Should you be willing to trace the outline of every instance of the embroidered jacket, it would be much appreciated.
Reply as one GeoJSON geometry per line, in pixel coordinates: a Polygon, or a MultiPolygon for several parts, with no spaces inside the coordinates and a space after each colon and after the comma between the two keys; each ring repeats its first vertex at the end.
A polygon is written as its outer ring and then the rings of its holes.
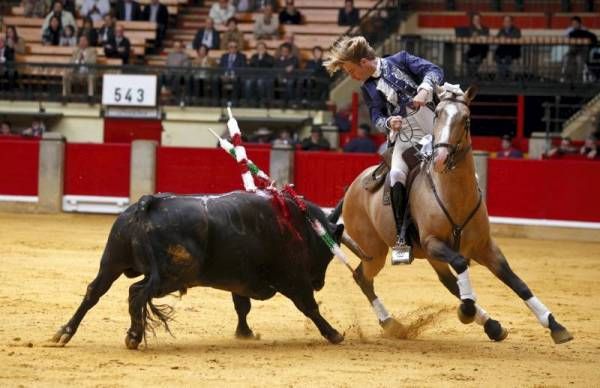
{"type": "Polygon", "coordinates": [[[373,75],[363,83],[361,88],[364,99],[368,107],[372,122],[377,129],[382,132],[387,132],[386,121],[392,115],[406,116],[408,107],[414,96],[420,91],[425,89],[428,93],[427,102],[432,101],[434,86],[443,83],[443,71],[437,66],[428,61],[403,51],[392,56],[378,59],[377,69],[373,75]]]}

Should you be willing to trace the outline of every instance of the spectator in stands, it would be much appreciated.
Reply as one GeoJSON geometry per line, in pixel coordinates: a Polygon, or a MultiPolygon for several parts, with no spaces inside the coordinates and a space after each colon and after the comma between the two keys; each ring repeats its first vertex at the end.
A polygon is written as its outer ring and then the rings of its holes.
{"type": "Polygon", "coordinates": [[[13,90],[15,86],[16,74],[13,64],[15,59],[15,55],[14,50],[6,45],[4,37],[0,37],[0,88],[3,90],[13,90]]]}
{"type": "Polygon", "coordinates": [[[287,43],[283,43],[280,47],[280,56],[275,59],[275,68],[283,69],[283,72],[279,74],[277,83],[284,89],[283,99],[286,104],[290,102],[295,105],[296,94],[293,92],[296,85],[296,81],[293,75],[294,70],[299,69],[299,59],[291,53],[291,46],[287,43]]]}
{"type": "Polygon", "coordinates": [[[294,147],[296,145],[296,141],[294,139],[291,135],[290,131],[284,129],[279,132],[278,136],[272,143],[273,146],[284,146],[286,145],[294,147]]]}
{"type": "Polygon", "coordinates": [[[239,46],[237,40],[229,40],[227,47],[227,52],[223,54],[221,58],[220,57],[219,67],[224,70],[224,74],[222,75],[221,80],[224,86],[230,85],[232,88],[232,98],[239,99],[240,89],[241,87],[239,78],[236,73],[239,68],[246,67],[247,63],[246,55],[239,51],[239,46]]]}
{"type": "MultiPolygon", "coordinates": [[[[495,60],[497,64],[497,72],[500,78],[508,78],[510,74],[510,68],[513,60],[519,59],[521,56],[521,45],[507,44],[505,45],[499,45],[495,52],[495,60]]],[[[521,30],[514,25],[512,16],[506,15],[503,19],[503,27],[498,32],[497,37],[510,38],[516,39],[521,38],[521,30]]]]}
{"type": "Polygon", "coordinates": [[[343,148],[344,152],[353,153],[373,153],[377,152],[377,147],[375,143],[369,136],[370,131],[370,127],[368,124],[364,123],[359,126],[357,133],[357,137],[349,141],[343,148]]]}
{"type": "Polygon", "coordinates": [[[128,64],[130,55],[131,45],[129,40],[124,34],[124,25],[117,25],[115,31],[114,37],[111,38],[104,46],[105,56],[109,58],[118,58],[122,59],[123,64],[128,64]]]}
{"type": "Polygon", "coordinates": [[[155,51],[159,51],[162,46],[164,37],[165,37],[168,24],[169,15],[167,7],[158,0],[151,0],[151,3],[144,8],[142,16],[142,20],[154,22],[157,24],[155,44],[155,51]]]}
{"type": "Polygon", "coordinates": [[[60,38],[59,45],[62,46],[68,46],[73,47],[77,45],[77,38],[75,35],[73,27],[69,25],[64,29],[62,34],[60,38]]]}
{"type": "Polygon", "coordinates": [[[44,30],[42,37],[42,44],[47,45],[58,46],[60,43],[60,39],[62,35],[62,31],[59,18],[54,15],[50,20],[49,26],[44,30]]]}
{"type": "Polygon", "coordinates": [[[243,34],[238,28],[237,24],[238,24],[236,17],[231,17],[227,22],[226,27],[227,25],[227,30],[222,33],[220,38],[221,44],[221,50],[228,49],[228,43],[233,40],[237,42],[237,46],[239,50],[243,50],[245,45],[243,34]]]}
{"type": "Polygon", "coordinates": [[[220,37],[219,32],[215,30],[214,25],[214,20],[210,18],[206,18],[205,27],[198,30],[192,44],[193,50],[198,50],[201,45],[205,45],[210,49],[220,49],[220,37]]]}
{"type": "Polygon", "coordinates": [[[279,23],[283,25],[284,24],[291,24],[298,25],[302,23],[302,16],[300,12],[296,8],[294,4],[294,0],[285,0],[286,7],[279,13],[279,23]]]}
{"type": "Polygon", "coordinates": [[[359,11],[356,7],[355,9],[353,0],[346,0],[343,8],[339,9],[338,14],[338,26],[355,26],[359,24],[360,20],[359,11]]]}
{"type": "MultiPolygon", "coordinates": [[[[467,72],[470,77],[476,75],[481,64],[488,54],[489,48],[488,44],[470,44],[466,53],[467,72]]],[[[489,36],[489,28],[484,26],[481,21],[481,15],[478,13],[474,13],[471,17],[471,23],[468,29],[470,38],[481,37],[485,37],[489,36]]]]}
{"type": "Polygon", "coordinates": [[[23,130],[21,134],[24,136],[29,137],[42,137],[42,136],[46,129],[44,123],[40,120],[36,118],[32,121],[31,127],[28,128],[23,130]]]}
{"type": "Polygon", "coordinates": [[[63,8],[63,2],[59,0],[55,0],[53,4],[52,10],[46,17],[42,26],[42,31],[44,31],[49,27],[50,21],[55,15],[59,21],[59,27],[60,29],[64,28],[68,25],[72,25],[75,31],[77,31],[77,26],[74,18],[72,13],[64,9],[63,8]]]}
{"type": "Polygon", "coordinates": [[[309,82],[308,89],[312,92],[307,96],[309,100],[314,101],[314,100],[319,101],[323,100],[327,95],[330,77],[329,77],[326,69],[323,64],[323,49],[319,46],[315,46],[312,51],[313,59],[307,60],[305,68],[308,70],[312,71],[312,76],[309,82]]]}
{"type": "Polygon", "coordinates": [[[562,137],[559,147],[555,147],[550,150],[547,155],[550,158],[558,158],[564,155],[574,154],[578,151],[572,146],[571,139],[568,137],[562,137]]]}
{"type": "Polygon", "coordinates": [[[87,90],[89,99],[94,96],[94,89],[95,73],[94,69],[89,67],[89,65],[95,65],[97,61],[96,49],[94,47],[90,47],[88,39],[86,35],[82,35],[79,39],[78,47],[75,49],[71,58],[70,63],[76,65],[73,69],[68,69],[65,73],[63,79],[63,97],[65,97],[71,93],[71,87],[73,83],[87,83],[87,90]]]}
{"type": "Polygon", "coordinates": [[[497,152],[496,157],[501,158],[512,158],[516,159],[523,158],[523,155],[521,151],[513,147],[512,142],[512,137],[509,135],[503,135],[501,142],[501,150],[497,152]]]}
{"type": "Polygon", "coordinates": [[[23,8],[24,16],[29,17],[41,18],[46,16],[50,8],[51,0],[22,0],[21,5],[23,8]]]}
{"type": "Polygon", "coordinates": [[[108,0],[84,0],[83,4],[80,10],[80,15],[84,17],[90,17],[94,21],[98,21],[102,20],[104,16],[110,12],[110,4],[108,0]]]}
{"type": "Polygon", "coordinates": [[[169,89],[174,95],[183,98],[181,91],[181,87],[184,80],[183,74],[180,68],[189,66],[190,60],[186,52],[183,43],[179,39],[173,42],[173,49],[169,54],[166,62],[167,72],[162,75],[162,83],[163,88],[169,89]]]}
{"type": "Polygon", "coordinates": [[[254,12],[257,8],[257,3],[260,1],[252,0],[234,0],[233,5],[237,12],[240,13],[245,13],[254,12]]]}
{"type": "Polygon", "coordinates": [[[24,54],[26,51],[26,43],[24,39],[18,35],[17,31],[15,26],[8,26],[6,30],[6,37],[5,42],[7,47],[11,48],[16,54],[24,54]]]}
{"type": "Polygon", "coordinates": [[[585,140],[585,141],[583,145],[580,150],[580,154],[585,156],[589,159],[595,159],[598,154],[598,148],[597,141],[596,137],[592,134],[590,134],[585,140]]]}
{"type": "MultiPolygon", "coordinates": [[[[245,81],[245,95],[248,105],[265,106],[272,98],[274,80],[269,74],[265,73],[257,74],[254,77],[248,77],[245,81]]],[[[274,67],[274,58],[268,53],[266,45],[264,41],[258,41],[256,48],[256,53],[252,55],[248,64],[250,68],[259,69],[268,69],[274,67]]]]}
{"type": "MultiPolygon", "coordinates": [[[[103,26],[99,29],[98,34],[98,44],[103,46],[107,43],[114,38],[115,30],[115,24],[112,15],[109,14],[104,17],[104,21],[103,26]]],[[[90,44],[93,41],[89,40],[90,44]]]]}
{"type": "Polygon", "coordinates": [[[263,144],[267,144],[271,143],[272,133],[272,131],[265,127],[261,127],[253,134],[252,138],[252,142],[254,143],[263,144]]]}
{"type": "Polygon", "coordinates": [[[235,10],[234,6],[230,4],[228,0],[218,0],[218,2],[214,3],[210,9],[209,13],[209,17],[212,18],[217,25],[224,25],[229,23],[229,20],[235,16],[235,10]]]}
{"type": "Polygon", "coordinates": [[[317,126],[313,126],[311,130],[310,136],[302,140],[301,145],[302,150],[309,151],[328,151],[330,148],[330,143],[323,136],[321,128],[317,126]]]}
{"type": "Polygon", "coordinates": [[[191,96],[203,97],[207,94],[205,90],[209,84],[214,87],[214,83],[209,83],[210,73],[204,70],[200,70],[203,68],[214,68],[216,65],[215,61],[209,56],[210,49],[207,45],[201,44],[197,51],[197,56],[191,63],[194,68],[193,77],[194,81],[192,82],[191,89],[191,96]],[[196,68],[200,68],[197,71],[196,68]]]}
{"type": "Polygon", "coordinates": [[[140,6],[138,2],[134,0],[118,0],[116,8],[116,19],[124,21],[137,21],[142,19],[142,11],[140,6]]]}
{"type": "Polygon", "coordinates": [[[10,136],[12,135],[11,126],[10,122],[6,121],[2,121],[0,124],[0,135],[5,136],[10,136]]]}
{"type": "Polygon", "coordinates": [[[77,39],[82,35],[86,35],[88,39],[89,44],[94,47],[98,45],[98,33],[94,27],[93,25],[93,21],[89,18],[84,18],[83,23],[83,25],[79,32],[77,39]]]}
{"type": "Polygon", "coordinates": [[[265,5],[262,10],[262,14],[257,15],[255,20],[253,32],[256,39],[273,39],[279,37],[279,22],[277,18],[273,15],[273,11],[271,5],[265,5]]]}
{"type": "MultiPolygon", "coordinates": [[[[295,35],[292,33],[286,33],[284,37],[283,42],[289,44],[292,48],[292,55],[296,57],[296,58],[300,58],[301,57],[300,53],[300,49],[298,47],[295,43],[295,35]]],[[[275,56],[276,58],[281,56],[281,46],[279,46],[275,52],[275,56]]]]}
{"type": "Polygon", "coordinates": [[[581,18],[578,16],[571,17],[571,26],[567,31],[567,37],[573,39],[587,39],[590,41],[590,45],[575,44],[570,46],[563,59],[562,70],[562,76],[561,81],[571,81],[582,80],[584,64],[586,63],[589,49],[597,44],[597,36],[592,32],[583,27],[581,18]]]}

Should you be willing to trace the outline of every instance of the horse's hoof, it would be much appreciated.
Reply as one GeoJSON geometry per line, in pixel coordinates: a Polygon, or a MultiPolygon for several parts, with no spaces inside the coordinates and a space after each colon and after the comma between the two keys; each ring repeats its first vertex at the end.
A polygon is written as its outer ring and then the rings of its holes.
{"type": "Polygon", "coordinates": [[[549,323],[549,327],[551,331],[551,336],[555,344],[560,344],[565,343],[570,341],[574,338],[566,328],[556,321],[551,313],[548,318],[549,323]]]}
{"type": "Polygon", "coordinates": [[[128,349],[133,350],[137,350],[140,342],[140,340],[135,332],[128,332],[125,338],[125,344],[128,349]]]}
{"type": "Polygon", "coordinates": [[[333,332],[326,337],[330,343],[334,344],[338,344],[342,342],[344,340],[344,336],[343,335],[336,331],[333,332]]]}
{"type": "Polygon", "coordinates": [[[503,341],[508,335],[508,330],[501,326],[501,324],[496,320],[490,318],[485,322],[484,327],[485,332],[491,340],[498,342],[503,341]]]}
{"type": "Polygon", "coordinates": [[[475,302],[470,299],[464,299],[457,309],[458,319],[464,324],[468,324],[473,323],[475,319],[476,311],[475,302]]]}
{"type": "Polygon", "coordinates": [[[60,346],[64,346],[69,342],[73,335],[72,330],[71,328],[67,326],[63,326],[55,333],[51,340],[53,342],[60,346]]]}
{"type": "Polygon", "coordinates": [[[242,329],[238,328],[235,333],[235,337],[238,339],[245,340],[251,340],[256,339],[256,340],[260,339],[260,335],[255,335],[252,330],[248,328],[242,329]]]}

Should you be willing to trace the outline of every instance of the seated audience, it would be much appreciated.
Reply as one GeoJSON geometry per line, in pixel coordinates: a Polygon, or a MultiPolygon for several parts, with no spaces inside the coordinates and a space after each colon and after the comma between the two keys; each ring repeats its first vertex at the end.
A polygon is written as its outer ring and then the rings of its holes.
{"type": "Polygon", "coordinates": [[[77,45],[77,37],[73,34],[75,34],[73,27],[69,25],[64,29],[60,39],[59,44],[61,46],[69,46],[73,47],[77,45]]]}
{"type": "Polygon", "coordinates": [[[248,13],[253,12],[258,9],[257,5],[260,5],[261,0],[234,0],[233,5],[236,11],[240,13],[248,13]]]}
{"type": "Polygon", "coordinates": [[[6,46],[10,48],[17,54],[24,54],[26,51],[26,43],[24,39],[18,35],[17,31],[15,26],[8,26],[6,29],[6,35],[5,42],[6,46]]]}
{"type": "Polygon", "coordinates": [[[346,0],[343,8],[339,9],[338,14],[338,26],[355,26],[359,24],[360,20],[359,11],[356,7],[355,9],[353,0],[346,0]]]}
{"type": "MultiPolygon", "coordinates": [[[[474,76],[478,71],[481,64],[487,56],[490,47],[486,44],[470,44],[465,55],[466,56],[467,70],[469,76],[474,76]]],[[[474,13],[471,17],[471,23],[469,27],[469,36],[473,38],[476,37],[485,37],[489,36],[489,28],[484,26],[481,21],[481,15],[478,13],[474,13]]]]}
{"type": "MultiPolygon", "coordinates": [[[[300,58],[301,56],[299,47],[295,44],[295,35],[292,33],[286,33],[284,37],[283,42],[289,44],[292,48],[291,52],[293,56],[297,57],[295,58],[300,58]]],[[[276,58],[281,56],[281,46],[279,46],[276,51],[274,56],[276,57],[276,58]]]]}
{"type": "Polygon", "coordinates": [[[77,65],[74,68],[66,70],[63,79],[63,97],[65,97],[71,93],[71,88],[73,83],[87,83],[87,87],[88,97],[92,97],[94,93],[95,70],[86,65],[95,65],[97,62],[96,48],[89,46],[89,42],[87,36],[83,35],[79,38],[79,46],[75,49],[69,63],[77,65]]]}
{"type": "Polygon", "coordinates": [[[5,43],[4,37],[0,37],[0,90],[13,90],[15,86],[16,76],[16,72],[13,65],[15,59],[15,55],[14,50],[7,46],[5,43]]]}
{"type": "Polygon", "coordinates": [[[245,46],[244,35],[238,28],[238,23],[236,18],[232,16],[227,22],[227,30],[222,33],[220,38],[221,44],[221,50],[228,49],[228,43],[233,40],[236,41],[239,50],[243,50],[245,46]]]}
{"type": "Polygon", "coordinates": [[[94,46],[94,47],[98,45],[98,33],[94,27],[93,22],[90,18],[85,18],[83,21],[83,25],[79,32],[77,39],[82,35],[86,35],[88,39],[90,46],[94,46]]]}
{"type": "MultiPolygon", "coordinates": [[[[500,78],[508,78],[510,74],[510,68],[513,61],[519,59],[521,56],[521,46],[513,44],[507,44],[503,45],[498,45],[498,46],[495,52],[495,60],[497,64],[497,72],[500,78]]],[[[503,27],[498,32],[497,37],[510,38],[521,38],[521,30],[513,25],[513,17],[508,15],[503,18],[503,27]]]]}
{"type": "Polygon", "coordinates": [[[330,80],[327,71],[323,65],[323,49],[319,46],[315,46],[312,51],[313,58],[306,62],[305,70],[312,70],[312,76],[307,87],[311,93],[305,97],[312,101],[325,99],[327,95],[330,80]]]}
{"type": "Polygon", "coordinates": [[[286,104],[290,102],[295,103],[296,97],[294,90],[296,82],[293,76],[293,71],[299,68],[299,59],[291,53],[291,46],[287,43],[283,43],[280,47],[280,56],[276,57],[275,60],[274,67],[284,70],[283,74],[279,74],[277,83],[284,89],[283,99],[286,104]]]}
{"type": "MultiPolygon", "coordinates": [[[[115,25],[113,17],[109,14],[104,17],[104,22],[102,26],[98,31],[98,44],[103,46],[107,43],[114,38],[115,30],[115,25]]],[[[89,40],[89,41],[91,45],[91,40],[89,40]]]]}
{"type": "Polygon", "coordinates": [[[46,129],[44,124],[42,121],[38,119],[34,119],[32,122],[31,127],[27,128],[22,131],[22,135],[28,137],[41,137],[45,131],[46,129]]]}
{"type": "Polygon", "coordinates": [[[98,21],[102,20],[104,16],[110,12],[110,5],[109,0],[84,0],[82,5],[80,9],[80,15],[83,17],[89,17],[94,21],[98,21]]]}
{"type": "Polygon", "coordinates": [[[373,153],[377,152],[377,147],[375,143],[369,136],[370,130],[370,126],[367,124],[361,124],[358,129],[357,136],[348,142],[343,148],[344,152],[353,153],[373,153]]]}
{"type": "Polygon", "coordinates": [[[276,39],[279,35],[279,22],[277,18],[273,15],[273,11],[271,5],[267,5],[263,7],[262,14],[257,15],[255,20],[253,32],[256,39],[276,39]]]}
{"type": "Polygon", "coordinates": [[[508,135],[503,135],[501,143],[501,150],[497,152],[496,157],[501,158],[522,158],[523,156],[521,151],[513,147],[512,142],[512,137],[508,135]]]}
{"type": "Polygon", "coordinates": [[[562,137],[559,147],[554,147],[548,152],[547,156],[550,158],[558,158],[564,155],[574,154],[578,151],[572,146],[571,139],[568,137],[562,137]]]}
{"type": "Polygon", "coordinates": [[[236,11],[233,5],[230,4],[228,0],[219,0],[211,6],[208,16],[213,19],[216,25],[225,25],[229,20],[235,16],[236,11]]]}
{"type": "Polygon", "coordinates": [[[119,58],[123,60],[123,64],[128,64],[130,55],[131,45],[129,40],[124,34],[124,29],[123,25],[117,25],[115,30],[115,34],[104,46],[105,56],[109,58],[119,58]]]}
{"type": "Polygon", "coordinates": [[[157,53],[162,47],[163,40],[166,34],[168,23],[169,18],[168,11],[167,7],[158,0],[151,0],[151,3],[145,6],[142,15],[142,20],[150,21],[155,22],[157,26],[156,31],[156,36],[154,48],[157,53]]]}
{"type": "Polygon", "coordinates": [[[246,67],[247,61],[245,54],[240,52],[238,43],[235,39],[228,42],[227,48],[227,52],[222,55],[219,63],[219,67],[224,70],[224,74],[222,75],[221,80],[224,86],[231,86],[232,94],[232,99],[239,99],[241,86],[240,81],[236,71],[240,68],[246,67]]]}
{"type": "MultiPolygon", "coordinates": [[[[256,106],[264,106],[272,99],[274,78],[267,73],[260,73],[255,75],[255,77],[250,76],[245,81],[245,96],[248,104],[256,106]]],[[[249,61],[248,66],[255,69],[268,69],[274,67],[274,58],[268,53],[266,44],[262,41],[258,41],[256,48],[256,53],[252,55],[249,61]]]]}
{"type": "Polygon", "coordinates": [[[64,9],[63,2],[59,0],[55,0],[53,4],[52,10],[46,17],[43,23],[42,27],[42,31],[44,31],[50,26],[50,21],[53,17],[57,17],[59,22],[59,27],[60,29],[64,28],[68,25],[72,25],[75,31],[77,31],[77,27],[75,19],[72,13],[64,9]]]}
{"type": "Polygon", "coordinates": [[[193,41],[192,46],[194,50],[198,50],[201,45],[205,45],[210,49],[220,49],[220,35],[218,31],[214,28],[214,22],[212,18],[207,18],[205,23],[205,27],[198,30],[195,36],[193,41]]]}
{"type": "Polygon", "coordinates": [[[207,96],[209,94],[206,90],[210,84],[214,88],[214,83],[208,82],[210,78],[210,73],[200,69],[207,68],[214,68],[216,65],[215,61],[209,57],[209,47],[202,43],[197,50],[197,57],[190,63],[194,67],[193,76],[193,81],[191,87],[191,95],[199,97],[207,96]]]}
{"type": "Polygon", "coordinates": [[[328,151],[330,148],[330,143],[323,136],[321,128],[317,126],[313,126],[311,130],[310,136],[302,140],[301,145],[302,150],[309,151],[328,151]]]}
{"type": "Polygon", "coordinates": [[[51,0],[22,0],[21,5],[23,8],[25,18],[26,17],[42,18],[46,16],[50,8],[51,4],[51,0]]]}
{"type": "Polygon", "coordinates": [[[0,135],[3,136],[11,136],[13,135],[10,122],[6,121],[2,121],[0,124],[0,135]]]}
{"type": "Polygon", "coordinates": [[[291,135],[290,131],[286,130],[281,130],[278,135],[278,136],[272,143],[273,146],[290,146],[294,147],[296,143],[294,139],[291,135]]]}
{"type": "Polygon", "coordinates": [[[294,0],[285,0],[285,7],[279,14],[279,23],[283,25],[286,24],[292,24],[297,25],[302,23],[302,16],[300,12],[296,8],[294,4],[294,0]]]}
{"type": "Polygon", "coordinates": [[[251,142],[261,144],[270,144],[271,142],[272,135],[272,131],[265,127],[261,127],[253,134],[251,142]]]}
{"type": "Polygon", "coordinates": [[[116,8],[116,17],[118,20],[129,21],[135,21],[142,20],[142,11],[140,5],[137,1],[133,0],[118,0],[116,8]]]}
{"type": "Polygon", "coordinates": [[[181,87],[185,80],[184,79],[183,74],[179,68],[189,66],[190,60],[181,41],[177,40],[173,42],[173,49],[167,56],[166,66],[168,69],[162,76],[162,83],[163,88],[169,89],[172,93],[178,96],[181,94],[181,87]]]}
{"type": "Polygon", "coordinates": [[[580,150],[580,154],[585,156],[589,159],[593,159],[597,157],[598,155],[598,148],[597,141],[596,137],[592,134],[586,138],[584,143],[580,150]]]}
{"type": "Polygon", "coordinates": [[[60,39],[62,35],[62,30],[60,25],[60,21],[58,17],[53,16],[50,20],[49,26],[44,30],[42,37],[42,44],[45,45],[58,46],[60,43],[60,39]]]}

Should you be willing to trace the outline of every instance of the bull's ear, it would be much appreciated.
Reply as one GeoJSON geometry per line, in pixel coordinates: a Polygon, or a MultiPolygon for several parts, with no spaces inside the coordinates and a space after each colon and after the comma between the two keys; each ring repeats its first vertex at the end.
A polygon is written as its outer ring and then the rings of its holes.
{"type": "Polygon", "coordinates": [[[334,238],[337,243],[340,244],[344,230],[344,225],[342,224],[336,224],[335,227],[334,238]]]}
{"type": "Polygon", "coordinates": [[[479,89],[477,85],[471,85],[467,90],[464,95],[466,100],[467,100],[467,103],[470,103],[475,97],[479,89]]]}

